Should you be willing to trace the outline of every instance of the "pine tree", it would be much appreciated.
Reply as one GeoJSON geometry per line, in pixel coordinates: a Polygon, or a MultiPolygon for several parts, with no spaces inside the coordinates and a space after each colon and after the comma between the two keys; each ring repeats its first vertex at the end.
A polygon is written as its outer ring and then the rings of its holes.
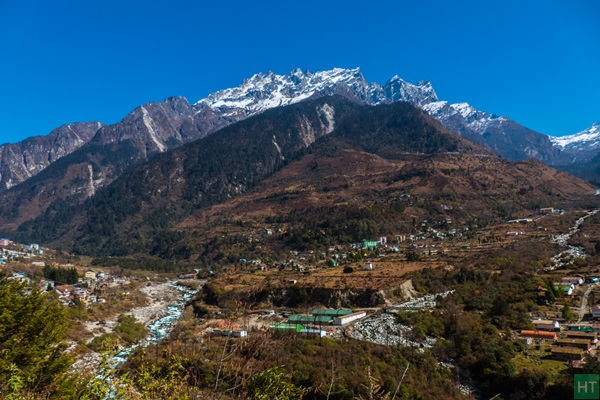
{"type": "Polygon", "coordinates": [[[5,398],[58,398],[72,395],[78,398],[83,394],[81,390],[86,391],[83,377],[75,377],[67,373],[72,361],[70,357],[65,355],[67,322],[64,308],[49,296],[40,292],[37,288],[28,288],[23,284],[12,281],[4,281],[0,286],[0,397],[5,398]]]}

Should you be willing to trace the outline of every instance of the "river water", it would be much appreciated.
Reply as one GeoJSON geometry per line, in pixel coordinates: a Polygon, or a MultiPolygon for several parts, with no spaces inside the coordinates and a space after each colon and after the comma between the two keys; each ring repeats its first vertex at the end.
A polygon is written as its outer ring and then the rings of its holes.
{"type": "Polygon", "coordinates": [[[138,348],[144,348],[152,344],[155,344],[167,337],[180,318],[184,310],[185,305],[198,291],[181,285],[177,285],[174,281],[167,284],[173,287],[179,291],[182,296],[175,302],[165,307],[163,316],[152,322],[147,327],[149,332],[146,338],[139,342],[125,348],[115,355],[109,358],[98,372],[97,378],[105,382],[110,389],[106,399],[113,399],[117,397],[118,388],[119,384],[115,382],[113,374],[118,367],[126,362],[134,350],[138,348]]]}
{"type": "Polygon", "coordinates": [[[181,285],[177,285],[174,281],[168,284],[181,292],[181,298],[175,303],[167,306],[165,310],[165,315],[146,326],[149,332],[147,338],[124,349],[111,358],[110,366],[113,368],[127,361],[129,356],[136,348],[143,347],[160,342],[163,339],[167,337],[181,316],[185,305],[197,291],[181,285]]]}

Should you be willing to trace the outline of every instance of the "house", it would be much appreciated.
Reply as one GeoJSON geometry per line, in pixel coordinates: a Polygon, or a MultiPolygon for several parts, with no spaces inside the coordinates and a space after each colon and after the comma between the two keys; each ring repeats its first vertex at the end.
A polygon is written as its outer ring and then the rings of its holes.
{"type": "Polygon", "coordinates": [[[378,243],[377,241],[363,240],[362,243],[362,249],[369,248],[377,247],[378,243]]]}
{"type": "Polygon", "coordinates": [[[574,360],[578,361],[583,359],[584,353],[583,349],[567,347],[552,346],[551,349],[552,357],[559,360],[574,360]]]}
{"type": "Polygon", "coordinates": [[[70,296],[70,292],[68,288],[64,286],[59,286],[54,289],[58,292],[59,296],[60,297],[62,297],[66,298],[70,296]]]}
{"type": "Polygon", "coordinates": [[[590,332],[597,332],[594,328],[594,326],[592,325],[572,324],[569,324],[567,327],[568,331],[585,332],[589,333],[590,332]]]}
{"type": "Polygon", "coordinates": [[[560,323],[556,321],[550,320],[543,320],[539,319],[541,320],[533,320],[532,323],[538,331],[551,331],[560,330],[560,323]]]}
{"type": "Polygon", "coordinates": [[[327,333],[325,330],[315,329],[305,328],[299,332],[299,334],[307,336],[324,337],[325,337],[327,333]]]}
{"type": "Polygon", "coordinates": [[[326,316],[335,317],[348,315],[353,313],[353,311],[348,309],[313,309],[311,313],[312,313],[313,316],[326,316]]]}
{"type": "Polygon", "coordinates": [[[269,325],[269,329],[272,330],[279,332],[295,332],[297,333],[301,331],[306,328],[303,325],[299,324],[277,323],[272,323],[274,324],[269,325]]]}
{"type": "Polygon", "coordinates": [[[522,337],[521,339],[521,343],[526,344],[524,345],[528,345],[532,344],[533,340],[533,338],[529,337],[522,337]]]}
{"type": "Polygon", "coordinates": [[[589,340],[592,345],[597,343],[598,341],[598,333],[596,332],[588,332],[574,331],[570,331],[566,333],[566,337],[572,339],[584,339],[589,340]]]}
{"type": "Polygon", "coordinates": [[[566,338],[564,339],[559,339],[555,342],[556,346],[563,347],[568,347],[581,349],[585,351],[588,351],[591,347],[591,341],[588,339],[582,339],[566,338]]]}
{"type": "Polygon", "coordinates": [[[528,330],[522,330],[520,334],[523,338],[541,339],[550,340],[556,340],[557,336],[555,332],[544,332],[528,330]]]}
{"type": "Polygon", "coordinates": [[[333,320],[334,316],[316,315],[290,315],[288,319],[288,323],[299,324],[325,325],[329,325],[333,320]]]}
{"type": "Polygon", "coordinates": [[[216,329],[212,331],[213,335],[214,335],[230,337],[238,338],[243,337],[247,337],[248,335],[247,331],[246,330],[234,329],[233,330],[227,329],[216,329]]]}
{"type": "Polygon", "coordinates": [[[31,262],[32,266],[37,267],[43,267],[41,268],[45,267],[45,262],[41,261],[34,261],[36,262],[31,262]]]}
{"type": "Polygon", "coordinates": [[[334,317],[333,322],[334,325],[342,326],[350,323],[357,320],[365,317],[367,312],[363,311],[361,312],[357,312],[349,314],[342,316],[334,317]]]}
{"type": "Polygon", "coordinates": [[[19,273],[14,273],[10,275],[7,279],[10,280],[16,280],[20,282],[24,282],[26,283],[30,282],[30,278],[27,277],[25,273],[26,272],[17,272],[19,273]]]}
{"type": "Polygon", "coordinates": [[[97,278],[97,273],[93,270],[87,270],[85,273],[85,278],[91,280],[96,280],[97,278]]]}
{"type": "Polygon", "coordinates": [[[545,215],[554,213],[554,208],[550,208],[552,207],[548,208],[541,208],[539,211],[539,212],[541,215],[545,215]]]}
{"type": "Polygon", "coordinates": [[[564,277],[561,279],[561,283],[564,285],[581,285],[584,281],[585,280],[581,277],[575,276],[577,277],[564,277]]]}
{"type": "Polygon", "coordinates": [[[600,304],[599,304],[592,306],[592,318],[596,318],[600,319],[600,304]]]}
{"type": "Polygon", "coordinates": [[[562,283],[555,283],[557,282],[553,283],[554,290],[557,291],[561,288],[565,295],[573,295],[574,285],[570,284],[563,285],[562,283]]]}
{"type": "Polygon", "coordinates": [[[363,270],[371,271],[373,270],[373,266],[371,262],[368,262],[364,265],[363,270]]]}

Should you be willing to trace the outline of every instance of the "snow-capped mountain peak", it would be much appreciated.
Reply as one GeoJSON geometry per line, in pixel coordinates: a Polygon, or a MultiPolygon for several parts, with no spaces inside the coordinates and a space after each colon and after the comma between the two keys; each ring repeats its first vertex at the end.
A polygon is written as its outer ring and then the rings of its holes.
{"type": "Polygon", "coordinates": [[[554,145],[562,149],[583,150],[595,150],[600,148],[600,122],[596,122],[586,129],[577,133],[570,135],[559,137],[550,137],[550,139],[554,145]]]}
{"type": "Polygon", "coordinates": [[[244,80],[240,86],[216,92],[197,102],[195,107],[207,106],[218,111],[224,117],[236,120],[254,115],[270,108],[292,104],[316,96],[338,94],[349,95],[364,103],[373,105],[398,101],[407,101],[413,104],[421,106],[438,100],[431,84],[426,81],[419,82],[416,86],[397,77],[390,79],[383,88],[376,83],[367,83],[359,68],[349,69],[338,68],[314,73],[297,68],[287,75],[279,75],[272,72],[256,74],[250,78],[244,80]]]}
{"type": "Polygon", "coordinates": [[[497,117],[496,115],[487,113],[476,109],[468,103],[464,102],[460,103],[450,104],[446,101],[437,101],[425,105],[421,107],[433,117],[439,120],[445,125],[455,131],[462,133],[461,130],[453,125],[457,125],[471,130],[480,135],[486,132],[490,127],[499,125],[508,120],[506,117],[497,117]]]}
{"type": "Polygon", "coordinates": [[[337,85],[354,86],[368,86],[358,68],[354,69],[345,69],[337,68],[327,71],[312,73],[310,71],[302,72],[298,67],[288,75],[278,75],[270,71],[266,74],[262,73],[255,74],[250,78],[244,80],[240,86],[219,91],[212,94],[196,103],[196,105],[204,104],[222,111],[225,116],[237,115],[242,112],[248,116],[256,114],[270,108],[292,104],[306,99],[322,91],[333,91],[337,85]]]}

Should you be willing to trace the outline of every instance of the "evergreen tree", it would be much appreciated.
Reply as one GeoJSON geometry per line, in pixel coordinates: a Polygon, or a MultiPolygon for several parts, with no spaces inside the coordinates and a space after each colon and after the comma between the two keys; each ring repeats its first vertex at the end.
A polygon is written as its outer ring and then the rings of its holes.
{"type": "Polygon", "coordinates": [[[67,398],[71,396],[75,398],[88,397],[85,379],[73,376],[67,373],[72,361],[70,357],[65,355],[67,322],[64,308],[56,301],[52,300],[50,296],[43,294],[36,288],[30,290],[23,284],[11,281],[0,284],[0,398],[67,398]]]}

